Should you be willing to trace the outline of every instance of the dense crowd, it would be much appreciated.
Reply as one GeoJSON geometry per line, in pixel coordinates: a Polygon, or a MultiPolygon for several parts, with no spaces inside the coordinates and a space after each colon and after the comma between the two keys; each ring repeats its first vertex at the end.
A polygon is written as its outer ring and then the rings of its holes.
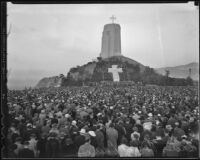
{"type": "Polygon", "coordinates": [[[42,89],[8,90],[9,128],[7,138],[7,144],[9,152],[7,157],[18,158],[23,158],[46,157],[50,158],[57,157],[198,157],[199,146],[198,127],[199,123],[198,88],[188,86],[184,87],[134,86],[107,86],[102,86],[84,87],[50,88],[42,89]]]}

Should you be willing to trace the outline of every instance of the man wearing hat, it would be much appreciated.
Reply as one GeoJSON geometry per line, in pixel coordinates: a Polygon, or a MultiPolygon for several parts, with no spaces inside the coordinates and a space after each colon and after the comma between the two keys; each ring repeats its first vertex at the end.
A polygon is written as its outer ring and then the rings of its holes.
{"type": "Polygon", "coordinates": [[[88,133],[90,136],[91,141],[91,145],[93,145],[96,149],[97,146],[96,135],[94,131],[89,131],[88,133]]]}
{"type": "Polygon", "coordinates": [[[79,147],[85,143],[85,139],[86,131],[83,127],[77,134],[74,139],[74,143],[76,152],[77,154],[79,147]]]}
{"type": "Polygon", "coordinates": [[[30,137],[31,134],[34,133],[33,125],[31,123],[27,123],[27,125],[23,134],[23,140],[28,141],[29,141],[30,137]]]}
{"type": "Polygon", "coordinates": [[[95,157],[95,150],[94,145],[93,147],[90,143],[90,138],[89,134],[86,134],[85,137],[85,143],[79,147],[78,153],[78,157],[95,157]]]}
{"type": "Polygon", "coordinates": [[[70,134],[73,141],[74,141],[75,136],[77,135],[79,130],[77,126],[77,122],[74,120],[73,120],[70,127],[70,134]]]}

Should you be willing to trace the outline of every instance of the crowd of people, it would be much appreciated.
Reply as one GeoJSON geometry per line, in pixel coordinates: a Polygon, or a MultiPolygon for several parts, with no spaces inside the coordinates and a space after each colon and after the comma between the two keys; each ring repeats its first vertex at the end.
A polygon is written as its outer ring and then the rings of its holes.
{"type": "Polygon", "coordinates": [[[199,134],[198,130],[199,123],[198,88],[193,86],[178,87],[160,86],[139,86],[135,85],[129,86],[107,86],[102,86],[82,87],[68,87],[35,89],[17,90],[8,90],[9,126],[7,138],[8,158],[34,158],[38,157],[42,158],[65,157],[198,157],[199,153],[199,134]]]}

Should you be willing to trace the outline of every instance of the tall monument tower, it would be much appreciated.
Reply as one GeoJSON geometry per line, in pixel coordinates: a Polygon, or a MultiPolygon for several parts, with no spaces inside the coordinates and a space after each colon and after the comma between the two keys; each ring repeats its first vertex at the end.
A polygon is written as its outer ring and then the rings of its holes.
{"type": "Polygon", "coordinates": [[[111,18],[112,19],[112,23],[110,24],[106,24],[104,27],[102,38],[102,45],[101,50],[100,57],[104,58],[108,58],[114,56],[120,56],[121,54],[121,41],[120,26],[119,24],[115,24],[114,21],[116,19],[113,15],[111,18]]]}

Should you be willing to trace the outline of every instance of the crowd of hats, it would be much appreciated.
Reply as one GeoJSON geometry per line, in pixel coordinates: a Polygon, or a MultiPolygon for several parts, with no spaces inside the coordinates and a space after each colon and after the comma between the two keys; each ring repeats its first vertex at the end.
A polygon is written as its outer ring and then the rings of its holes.
{"type": "MultiPolygon", "coordinates": [[[[125,87],[119,86],[112,87],[114,86],[77,87],[60,88],[32,89],[19,91],[13,90],[8,92],[9,126],[8,142],[11,146],[17,141],[23,142],[23,145],[28,145],[29,139],[31,136],[39,139],[43,136],[47,138],[60,138],[73,136],[71,135],[67,135],[66,130],[70,127],[75,128],[71,134],[77,135],[78,133],[84,136],[86,141],[96,137],[96,131],[98,127],[103,128],[109,127],[113,125],[115,127],[117,123],[126,129],[126,122],[132,126],[131,133],[128,138],[128,141],[142,138],[147,132],[151,139],[155,138],[157,141],[166,137],[158,133],[158,128],[168,135],[177,137],[180,142],[183,138],[189,141],[193,138],[199,139],[195,137],[198,132],[199,115],[198,98],[198,89],[194,87],[161,87],[151,86],[147,87],[143,86],[133,86],[125,87]],[[33,129],[35,134],[30,134],[27,139],[24,133],[32,133],[33,129]],[[47,131],[46,131],[47,125],[51,128],[47,131]],[[152,136],[152,132],[156,132],[155,136],[152,136]]],[[[133,140],[131,144],[136,143],[133,140]]]]}

